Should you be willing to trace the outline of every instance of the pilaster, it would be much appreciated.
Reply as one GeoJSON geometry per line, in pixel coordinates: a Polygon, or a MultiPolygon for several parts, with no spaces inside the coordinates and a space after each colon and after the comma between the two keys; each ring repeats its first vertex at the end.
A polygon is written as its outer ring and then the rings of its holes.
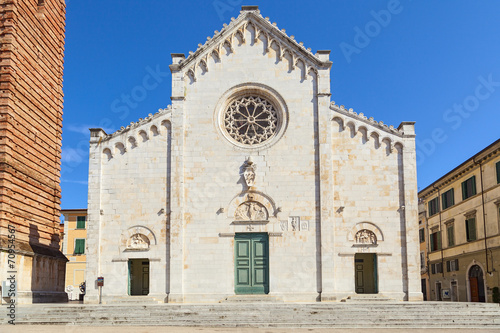
{"type": "Polygon", "coordinates": [[[408,283],[407,298],[408,301],[419,301],[423,300],[423,295],[421,291],[420,270],[419,236],[418,235],[418,193],[416,167],[416,152],[414,122],[402,122],[398,128],[403,131],[404,135],[403,140],[404,147],[402,149],[403,159],[404,208],[403,206],[406,231],[406,247],[407,253],[406,257],[407,263],[407,279],[408,283]]]}
{"type": "Polygon", "coordinates": [[[168,290],[169,295],[168,302],[183,302],[183,294],[184,238],[184,169],[183,163],[184,143],[184,126],[185,122],[184,103],[184,79],[182,71],[180,71],[179,63],[185,58],[183,54],[172,54],[172,60],[173,64],[170,67],[172,74],[172,94],[171,98],[172,104],[171,155],[171,165],[170,216],[169,221],[170,233],[170,263],[167,274],[169,275],[166,281],[169,281],[168,290]]]}
{"type": "Polygon", "coordinates": [[[88,211],[87,240],[85,245],[86,261],[87,261],[85,274],[86,288],[85,303],[98,303],[98,289],[96,280],[100,273],[101,265],[100,261],[101,219],[101,182],[102,174],[101,170],[103,152],[102,154],[100,143],[107,134],[101,129],[90,129],[91,135],[90,142],[89,161],[88,196],[88,211]]]}
{"type": "Polygon", "coordinates": [[[331,114],[329,109],[330,99],[330,71],[331,63],[329,60],[329,55],[330,51],[318,51],[317,56],[328,65],[322,68],[318,68],[316,93],[317,99],[317,131],[319,184],[319,202],[320,200],[319,221],[320,225],[318,239],[320,243],[321,263],[318,273],[320,276],[318,290],[321,294],[321,299],[326,301],[335,299],[333,294],[335,289],[334,274],[334,245],[335,241],[334,228],[334,211],[333,207],[334,197],[333,178],[332,153],[332,129],[330,123],[331,114]]]}

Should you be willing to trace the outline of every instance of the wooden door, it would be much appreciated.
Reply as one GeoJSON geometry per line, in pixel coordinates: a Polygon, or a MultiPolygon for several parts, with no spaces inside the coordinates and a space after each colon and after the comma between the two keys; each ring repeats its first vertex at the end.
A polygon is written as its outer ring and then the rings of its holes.
{"type": "Polygon", "coordinates": [[[142,289],[141,291],[142,295],[148,295],[149,293],[149,261],[143,261],[142,264],[142,279],[141,283],[142,289]]]}
{"type": "Polygon", "coordinates": [[[376,254],[357,253],[355,256],[354,262],[355,266],[355,289],[356,293],[361,294],[373,294],[378,293],[377,270],[377,263],[376,254]]]}
{"type": "Polygon", "coordinates": [[[470,277],[469,281],[470,285],[471,297],[471,302],[480,302],[479,295],[478,278],[476,277],[470,277]]]}
{"type": "Polygon", "coordinates": [[[269,292],[268,241],[268,234],[262,234],[252,233],[246,234],[236,234],[235,239],[235,294],[266,294],[269,292]]]}

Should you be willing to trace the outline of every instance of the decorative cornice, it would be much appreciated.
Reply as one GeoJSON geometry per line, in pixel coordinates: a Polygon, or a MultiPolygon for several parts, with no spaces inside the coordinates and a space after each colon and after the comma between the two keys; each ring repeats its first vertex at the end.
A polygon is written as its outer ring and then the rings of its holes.
{"type": "Polygon", "coordinates": [[[418,194],[419,198],[423,198],[424,199],[432,195],[439,189],[437,188],[441,189],[447,186],[471,171],[479,167],[479,165],[485,162],[490,160],[500,154],[500,139],[494,142],[479,152],[456,167],[422,190],[418,194]]]}
{"type": "Polygon", "coordinates": [[[155,114],[151,114],[151,113],[146,117],[145,118],[141,118],[136,122],[131,122],[129,126],[123,127],[123,126],[118,130],[110,134],[105,136],[102,141],[103,142],[107,141],[111,139],[116,136],[120,135],[129,131],[135,129],[156,119],[172,112],[172,106],[168,104],[167,108],[161,109],[158,110],[155,114]]]}
{"type": "Polygon", "coordinates": [[[382,130],[388,133],[399,136],[399,137],[403,137],[403,132],[391,125],[389,126],[385,124],[381,121],[377,122],[373,117],[368,118],[362,113],[357,113],[351,108],[347,109],[342,105],[336,105],[333,100],[330,104],[330,109],[340,113],[351,118],[353,118],[382,130]]]}

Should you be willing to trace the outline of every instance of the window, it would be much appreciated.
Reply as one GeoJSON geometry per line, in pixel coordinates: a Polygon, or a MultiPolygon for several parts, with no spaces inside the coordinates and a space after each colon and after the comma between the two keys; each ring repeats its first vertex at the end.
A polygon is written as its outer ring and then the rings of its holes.
{"type": "Polygon", "coordinates": [[[430,216],[434,215],[439,212],[439,197],[437,197],[428,202],[429,216],[430,216]]]}
{"type": "Polygon", "coordinates": [[[476,234],[476,221],[475,217],[470,217],[466,219],[466,232],[467,242],[475,241],[477,239],[476,234]]]}
{"type": "Polygon", "coordinates": [[[85,239],[75,239],[75,243],[74,254],[84,254],[85,252],[85,239]]]}
{"type": "Polygon", "coordinates": [[[251,146],[265,142],[275,135],[279,120],[279,114],[275,107],[267,100],[259,96],[250,95],[239,98],[233,101],[227,108],[224,114],[224,126],[229,136],[237,142],[242,144],[251,146]]]}
{"type": "Polygon", "coordinates": [[[77,216],[77,229],[85,229],[86,216],[77,216]]]}
{"type": "Polygon", "coordinates": [[[420,230],[419,228],[419,237],[420,243],[426,242],[425,241],[425,229],[421,228],[420,230]]]}
{"type": "Polygon", "coordinates": [[[420,264],[421,269],[425,268],[426,264],[425,266],[425,254],[426,253],[422,252],[420,254],[420,262],[421,266],[420,264]]]}
{"type": "Polygon", "coordinates": [[[497,179],[497,183],[500,184],[500,161],[496,163],[496,171],[497,179]]]}
{"type": "Polygon", "coordinates": [[[435,231],[437,232],[433,232],[430,236],[430,241],[431,251],[441,250],[441,232],[439,231],[435,231]]]}
{"type": "Polygon", "coordinates": [[[431,273],[434,274],[442,273],[443,271],[443,265],[442,263],[439,263],[435,264],[431,264],[431,273]]]}
{"type": "Polygon", "coordinates": [[[454,246],[455,245],[454,238],[454,225],[452,224],[447,226],[447,231],[448,247],[454,246]]]}
{"type": "Polygon", "coordinates": [[[464,200],[476,194],[476,185],[475,176],[474,176],[461,183],[463,184],[462,185],[462,199],[464,200]]]}
{"type": "Polygon", "coordinates": [[[446,261],[447,268],[447,272],[458,271],[459,269],[458,263],[458,259],[453,259],[455,260],[446,261]]]}
{"type": "Polygon", "coordinates": [[[442,194],[442,208],[443,210],[448,208],[454,205],[454,190],[453,188],[449,190],[442,194]]]}

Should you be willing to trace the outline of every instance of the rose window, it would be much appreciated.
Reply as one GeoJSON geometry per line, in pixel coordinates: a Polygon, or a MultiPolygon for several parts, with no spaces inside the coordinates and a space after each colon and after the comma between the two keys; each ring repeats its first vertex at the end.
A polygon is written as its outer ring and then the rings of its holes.
{"type": "Polygon", "coordinates": [[[230,137],[239,143],[247,145],[257,145],[265,142],[275,135],[278,125],[278,114],[274,106],[264,98],[256,96],[247,96],[235,100],[228,106],[223,116],[224,126],[230,137]]]}

